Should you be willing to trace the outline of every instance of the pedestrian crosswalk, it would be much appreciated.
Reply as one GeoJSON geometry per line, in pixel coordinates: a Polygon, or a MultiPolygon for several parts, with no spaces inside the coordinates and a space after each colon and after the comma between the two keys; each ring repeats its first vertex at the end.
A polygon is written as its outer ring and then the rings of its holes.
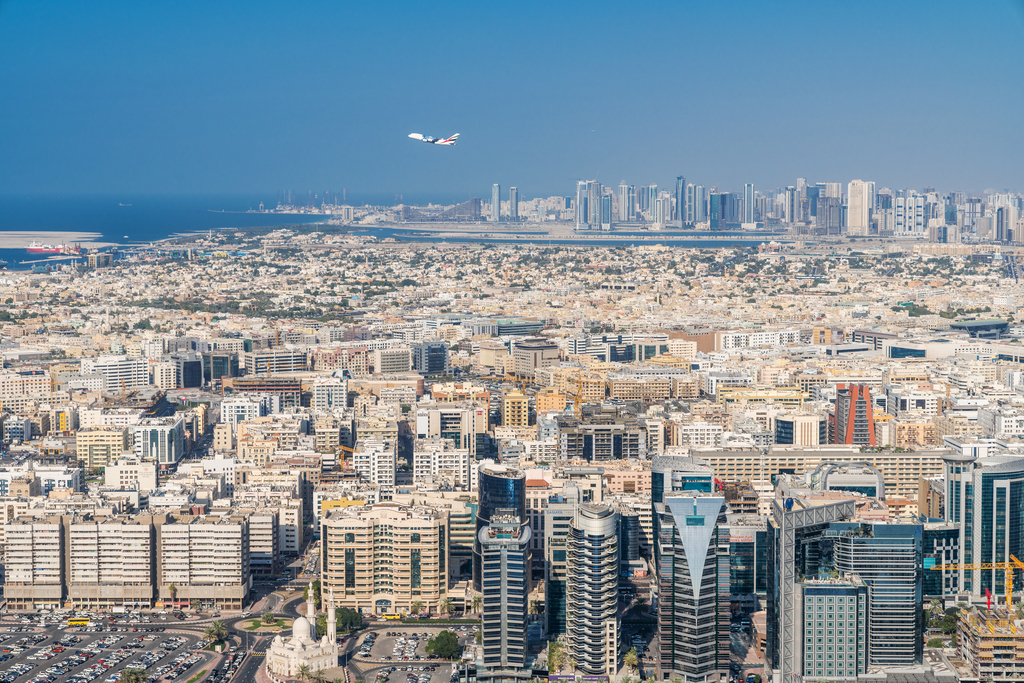
{"type": "Polygon", "coordinates": [[[253,652],[252,652],[251,656],[256,657],[265,657],[266,655],[266,651],[255,651],[253,652]]]}

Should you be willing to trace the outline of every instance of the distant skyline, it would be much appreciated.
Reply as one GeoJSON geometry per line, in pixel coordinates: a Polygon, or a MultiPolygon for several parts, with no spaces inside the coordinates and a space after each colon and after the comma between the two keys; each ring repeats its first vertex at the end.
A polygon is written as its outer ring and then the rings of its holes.
{"type": "Polygon", "coordinates": [[[763,190],[795,184],[797,176],[815,182],[875,181],[878,188],[1024,192],[1024,1],[856,3],[756,2],[552,3],[374,3],[284,2],[69,3],[46,0],[0,0],[0,194],[127,194],[264,193],[287,189],[346,191],[350,194],[489,198],[491,185],[517,186],[522,197],[574,194],[576,179],[596,179],[606,186],[656,184],[671,192],[678,174],[692,182],[740,193],[748,182],[763,190]],[[462,133],[457,146],[444,148],[407,139],[414,132],[438,136],[462,133]]]}

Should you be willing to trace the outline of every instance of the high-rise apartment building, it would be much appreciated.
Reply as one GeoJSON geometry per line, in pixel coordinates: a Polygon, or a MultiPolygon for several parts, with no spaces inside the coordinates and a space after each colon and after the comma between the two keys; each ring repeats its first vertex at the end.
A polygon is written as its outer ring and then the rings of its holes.
{"type": "Polygon", "coordinates": [[[392,503],[380,503],[373,506],[338,507],[326,512],[321,521],[321,561],[324,589],[333,588],[338,604],[365,612],[386,613],[409,612],[414,602],[421,602],[428,613],[439,613],[448,594],[448,519],[446,510],[433,507],[409,506],[392,503]]]}
{"type": "Polygon", "coordinates": [[[742,223],[755,223],[755,195],[753,183],[745,183],[744,188],[743,205],[742,210],[743,212],[742,223]]]}
{"type": "Polygon", "coordinates": [[[508,220],[511,222],[518,222],[519,218],[519,196],[518,187],[512,186],[509,191],[509,211],[508,220]]]}
{"type": "Polygon", "coordinates": [[[527,635],[527,616],[531,574],[530,546],[531,530],[526,513],[524,472],[488,462],[479,468],[477,528],[474,553],[474,587],[483,593],[482,620],[482,653],[477,662],[477,680],[482,681],[528,680],[532,676],[529,659],[527,635]]]}
{"type": "Polygon", "coordinates": [[[869,232],[872,207],[872,202],[869,184],[861,180],[852,180],[848,186],[847,234],[851,236],[867,236],[869,232]]]}
{"type": "Polygon", "coordinates": [[[867,385],[837,385],[835,412],[830,415],[831,444],[850,444],[864,446],[876,446],[876,439],[872,401],[870,389],[867,385]]]}
{"type": "Polygon", "coordinates": [[[529,397],[517,390],[513,390],[504,396],[501,406],[502,412],[502,426],[516,426],[525,427],[529,425],[529,397]]]}
{"type": "Polygon", "coordinates": [[[620,222],[631,222],[635,220],[636,206],[636,187],[623,183],[618,186],[618,218],[620,222]]]}
{"type": "Polygon", "coordinates": [[[848,574],[840,578],[810,578],[799,584],[798,591],[802,594],[804,646],[803,676],[815,680],[854,679],[867,671],[867,646],[866,641],[868,588],[858,576],[848,574]]]}
{"type": "Polygon", "coordinates": [[[673,214],[671,219],[679,221],[685,222],[685,216],[686,194],[687,185],[683,176],[677,176],[675,185],[673,214]]]}
{"type": "Polygon", "coordinates": [[[500,210],[501,206],[500,185],[496,183],[492,185],[491,202],[491,211],[490,222],[499,222],[501,217],[500,210]]]}
{"type": "Polygon", "coordinates": [[[8,610],[60,609],[64,601],[65,537],[60,518],[55,517],[47,520],[18,519],[6,524],[5,583],[5,597],[8,610]]]}
{"type": "Polygon", "coordinates": [[[927,236],[927,221],[925,217],[925,210],[926,196],[911,192],[893,198],[893,204],[894,220],[893,231],[896,236],[923,238],[927,236]]]}
{"type": "Polygon", "coordinates": [[[618,670],[618,581],[620,557],[619,538],[619,515],[613,507],[605,504],[586,504],[579,507],[570,525],[565,545],[566,559],[566,595],[572,597],[565,602],[567,651],[585,675],[615,676],[618,670]]]}
{"type": "Polygon", "coordinates": [[[172,523],[166,523],[159,527],[158,561],[159,573],[157,578],[159,595],[164,604],[181,608],[242,610],[246,604],[251,586],[248,521],[243,515],[227,516],[185,516],[172,523]]]}

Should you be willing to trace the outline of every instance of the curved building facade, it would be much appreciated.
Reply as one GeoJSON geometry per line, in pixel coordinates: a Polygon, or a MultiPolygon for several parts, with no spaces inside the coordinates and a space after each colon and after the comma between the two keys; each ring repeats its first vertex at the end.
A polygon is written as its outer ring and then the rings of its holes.
{"type": "Polygon", "coordinates": [[[474,547],[473,578],[474,590],[482,592],[482,547],[479,539],[481,530],[489,525],[495,516],[507,517],[511,515],[526,521],[525,473],[513,468],[494,463],[485,463],[479,467],[478,488],[479,504],[476,517],[476,531],[474,547]]]}
{"type": "Polygon", "coordinates": [[[617,671],[617,646],[618,634],[617,611],[620,552],[619,539],[619,514],[611,506],[587,504],[580,507],[572,521],[566,541],[567,578],[566,595],[572,597],[566,601],[567,649],[584,674],[615,676],[617,671]]]}

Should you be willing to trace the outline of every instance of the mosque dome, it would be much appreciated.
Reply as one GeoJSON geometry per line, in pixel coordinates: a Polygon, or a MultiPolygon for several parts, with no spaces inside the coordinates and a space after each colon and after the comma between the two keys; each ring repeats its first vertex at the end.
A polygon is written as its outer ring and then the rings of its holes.
{"type": "Polygon", "coordinates": [[[307,640],[311,638],[311,626],[309,621],[304,617],[300,616],[294,620],[292,626],[293,638],[301,640],[307,640]]]}

